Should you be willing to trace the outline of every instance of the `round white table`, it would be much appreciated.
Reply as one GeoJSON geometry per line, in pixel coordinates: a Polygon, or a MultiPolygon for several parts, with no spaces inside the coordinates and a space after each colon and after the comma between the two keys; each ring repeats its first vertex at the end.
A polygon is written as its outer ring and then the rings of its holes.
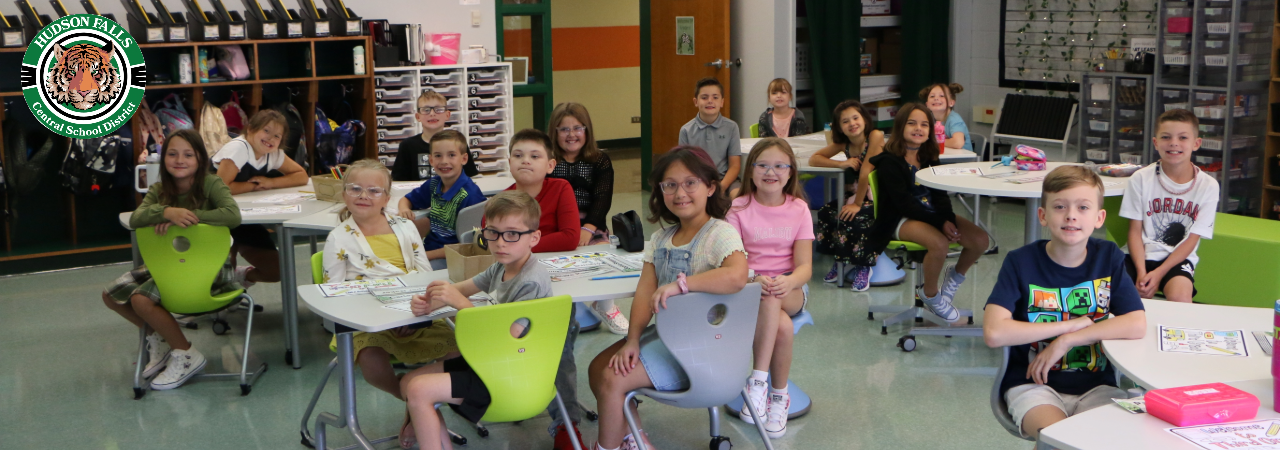
{"type": "Polygon", "coordinates": [[[1143,300],[1146,311],[1147,332],[1141,340],[1102,340],[1102,347],[1109,360],[1127,377],[1148,390],[1218,382],[1230,382],[1270,378],[1271,357],[1265,354],[1252,334],[1253,331],[1268,331],[1272,329],[1274,313],[1272,309],[1181,303],[1159,300],[1143,300]],[[1223,356],[1165,352],[1159,350],[1159,325],[1207,330],[1243,330],[1243,340],[1250,354],[1246,357],[1223,356]]]}
{"type": "MultiPolygon", "coordinates": [[[[1022,183],[1015,183],[1008,180],[1019,180],[1046,176],[1054,168],[1065,165],[1079,165],[1074,163],[1048,162],[1046,171],[1018,171],[1012,166],[1001,166],[993,168],[989,162],[971,162],[934,166],[939,170],[977,168],[983,172],[983,176],[969,175],[940,175],[931,169],[922,170],[916,173],[916,181],[927,187],[946,191],[997,197],[1021,198],[1026,200],[1025,223],[1025,243],[1036,242],[1040,237],[1040,226],[1037,213],[1042,193],[1042,181],[1033,181],[1022,183]],[[1015,175],[991,179],[984,175],[1018,173],[1015,175]]],[[[1123,195],[1129,179],[1103,176],[1105,196],[1116,196],[1123,195]]]]}

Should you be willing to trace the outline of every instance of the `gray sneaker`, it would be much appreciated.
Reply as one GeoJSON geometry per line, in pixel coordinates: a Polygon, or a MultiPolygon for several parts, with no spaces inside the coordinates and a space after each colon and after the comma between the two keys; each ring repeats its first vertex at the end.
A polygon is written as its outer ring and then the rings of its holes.
{"type": "Polygon", "coordinates": [[[952,304],[950,299],[944,297],[941,291],[935,297],[931,298],[926,296],[921,285],[915,290],[917,295],[929,311],[950,323],[955,323],[959,321],[959,312],[952,304]]]}
{"type": "Polygon", "coordinates": [[[943,274],[943,283],[940,291],[940,295],[945,298],[948,304],[952,303],[959,288],[964,281],[966,277],[956,272],[954,264],[946,267],[943,274]]]}

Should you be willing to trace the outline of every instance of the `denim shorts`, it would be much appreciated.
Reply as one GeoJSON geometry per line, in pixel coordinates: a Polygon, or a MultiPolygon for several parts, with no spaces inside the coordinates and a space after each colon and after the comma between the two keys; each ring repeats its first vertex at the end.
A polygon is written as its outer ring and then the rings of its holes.
{"type": "Polygon", "coordinates": [[[678,361],[661,340],[658,335],[655,325],[649,325],[643,332],[640,338],[640,346],[639,359],[655,389],[659,391],[676,391],[688,389],[690,385],[688,377],[678,361]]]}

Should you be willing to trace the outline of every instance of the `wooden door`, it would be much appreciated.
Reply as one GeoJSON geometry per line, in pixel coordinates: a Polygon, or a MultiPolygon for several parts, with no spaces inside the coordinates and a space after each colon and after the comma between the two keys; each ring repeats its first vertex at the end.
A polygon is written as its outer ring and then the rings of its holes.
{"type": "MultiPolygon", "coordinates": [[[[729,117],[731,89],[729,72],[730,47],[730,0],[650,0],[651,56],[652,151],[655,155],[664,153],[677,145],[681,126],[696,116],[697,110],[693,103],[695,83],[703,77],[716,77],[724,86],[725,101],[721,113],[729,117]],[[693,55],[677,55],[677,17],[693,17],[693,55]],[[720,60],[719,66],[713,65],[720,60]]],[[[730,117],[739,123],[739,127],[747,127],[740,118],[730,117]]]]}

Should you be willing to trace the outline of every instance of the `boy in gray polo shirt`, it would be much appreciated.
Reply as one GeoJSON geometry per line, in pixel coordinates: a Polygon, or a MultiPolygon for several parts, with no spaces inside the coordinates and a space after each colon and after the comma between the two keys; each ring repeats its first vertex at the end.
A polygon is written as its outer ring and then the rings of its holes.
{"type": "Polygon", "coordinates": [[[679,139],[679,145],[691,145],[703,149],[712,160],[722,177],[720,183],[723,191],[728,192],[738,181],[741,163],[740,133],[737,123],[721,115],[720,111],[723,106],[723,87],[715,77],[708,77],[697,81],[694,102],[698,112],[697,116],[681,127],[679,139]]]}

